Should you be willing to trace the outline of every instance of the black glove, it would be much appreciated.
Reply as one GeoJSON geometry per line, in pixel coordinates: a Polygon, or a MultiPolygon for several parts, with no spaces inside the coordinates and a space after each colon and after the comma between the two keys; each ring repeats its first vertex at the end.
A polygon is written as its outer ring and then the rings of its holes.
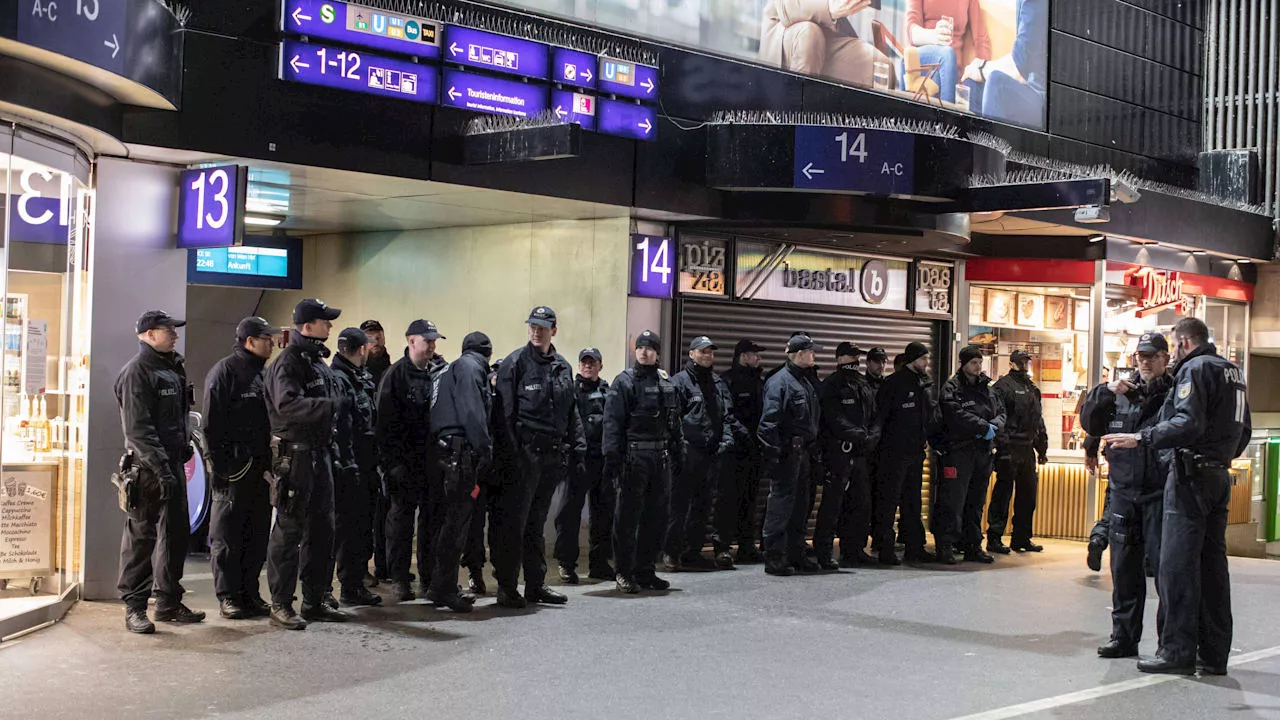
{"type": "Polygon", "coordinates": [[[398,490],[406,485],[408,474],[408,468],[404,465],[398,465],[384,473],[384,480],[389,492],[398,490]]]}
{"type": "Polygon", "coordinates": [[[1048,463],[1047,454],[1044,452],[1037,453],[1038,459],[1038,465],[1044,465],[1048,463]]]}

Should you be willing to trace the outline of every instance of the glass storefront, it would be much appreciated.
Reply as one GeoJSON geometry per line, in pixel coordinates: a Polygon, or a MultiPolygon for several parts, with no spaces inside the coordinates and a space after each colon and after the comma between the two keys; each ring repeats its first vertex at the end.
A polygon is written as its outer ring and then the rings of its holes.
{"type": "Polygon", "coordinates": [[[92,164],[75,146],[0,120],[0,192],[5,200],[0,209],[1,263],[0,294],[3,298],[4,340],[0,396],[0,622],[57,601],[75,587],[81,577],[83,501],[89,359],[90,275],[89,264],[93,205],[92,164]]]}

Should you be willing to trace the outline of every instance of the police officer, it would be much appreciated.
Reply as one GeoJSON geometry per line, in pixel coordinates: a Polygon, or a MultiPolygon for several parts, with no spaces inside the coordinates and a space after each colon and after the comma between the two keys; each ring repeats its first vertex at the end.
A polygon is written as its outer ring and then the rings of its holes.
{"type": "Polygon", "coordinates": [[[418,318],[406,328],[407,351],[387,372],[378,390],[376,429],[380,460],[389,500],[386,527],[388,571],[393,581],[393,593],[400,602],[412,601],[416,596],[411,585],[410,564],[414,549],[415,523],[416,519],[418,569],[424,585],[429,581],[431,530],[430,525],[429,476],[437,471],[430,466],[432,440],[430,425],[430,408],[436,378],[448,367],[448,363],[435,352],[437,340],[444,339],[433,322],[418,318]]]}
{"type": "Polygon", "coordinates": [[[369,350],[365,368],[372,378],[375,388],[380,384],[382,378],[390,368],[392,364],[386,344],[384,328],[379,321],[371,319],[363,322],[359,327],[365,334],[368,340],[369,350]]]}
{"type": "Polygon", "coordinates": [[[579,555],[579,532],[583,507],[589,499],[589,539],[588,556],[589,578],[612,581],[616,573],[609,563],[612,553],[611,539],[616,491],[611,479],[604,478],[602,445],[604,410],[610,384],[599,376],[602,369],[602,354],[597,348],[589,347],[579,351],[578,373],[575,380],[576,398],[587,444],[587,452],[583,475],[572,474],[563,495],[563,503],[555,518],[556,536],[554,555],[558,562],[560,579],[569,585],[579,583],[576,566],[579,555]]]}
{"type": "Polygon", "coordinates": [[[937,449],[941,457],[941,476],[931,484],[936,494],[933,524],[938,562],[951,565],[957,562],[953,548],[958,544],[966,560],[990,564],[995,558],[982,550],[981,522],[992,466],[992,442],[1005,423],[1005,409],[993,390],[991,379],[983,370],[983,355],[980,347],[971,344],[959,352],[960,370],[943,386],[940,399],[942,419],[942,438],[937,449]]]}
{"type": "MultiPolygon", "coordinates": [[[[374,488],[371,512],[371,519],[369,536],[374,568],[372,581],[365,579],[370,584],[377,585],[379,581],[391,579],[387,567],[386,540],[385,526],[389,500],[385,492],[384,484],[379,479],[374,488]]],[[[360,329],[366,332],[370,347],[365,367],[373,380],[373,390],[369,393],[374,405],[376,425],[376,400],[377,388],[392,363],[385,342],[385,330],[378,320],[370,319],[361,323],[360,329]]],[[[377,446],[375,442],[374,452],[376,463],[377,446]]]]}
{"type": "Polygon", "coordinates": [[[502,486],[511,484],[514,476],[514,458],[509,444],[503,440],[503,425],[502,414],[492,410],[500,406],[496,391],[497,372],[500,366],[501,359],[490,366],[487,380],[490,392],[490,413],[489,428],[493,451],[490,463],[482,469],[479,479],[479,489],[468,525],[467,545],[462,558],[462,564],[468,571],[468,590],[477,596],[488,593],[483,570],[486,559],[485,544],[486,517],[491,519],[489,523],[491,543],[493,530],[491,517],[494,509],[494,497],[502,486]]]}
{"type": "Polygon", "coordinates": [[[116,380],[115,393],[119,405],[126,447],[140,468],[138,503],[128,514],[122,535],[119,591],[126,606],[126,628],[133,633],[154,633],[155,626],[147,617],[146,608],[153,586],[157,597],[155,621],[196,624],[205,618],[204,612],[190,610],[181,602],[183,593],[181,581],[189,536],[188,512],[184,464],[192,455],[187,417],[194,393],[187,380],[183,357],[174,350],[178,335],[176,329],[186,324],[162,311],[149,311],[140,316],[134,329],[141,344],[139,353],[124,366],[116,380]]]}
{"type": "Polygon", "coordinates": [[[865,552],[870,510],[870,481],[866,459],[874,451],[879,439],[879,430],[875,425],[875,396],[868,382],[859,370],[858,359],[863,352],[851,343],[841,342],[836,350],[836,371],[826,378],[819,389],[821,412],[821,441],[826,461],[823,497],[818,513],[814,533],[814,547],[818,564],[827,571],[874,562],[865,552]],[[834,539],[838,531],[841,539],[841,561],[837,564],[833,556],[834,539]]]}
{"type": "Polygon", "coordinates": [[[260,597],[259,578],[266,561],[271,522],[271,507],[265,474],[270,468],[270,423],[264,396],[264,368],[274,351],[276,330],[262,317],[244,318],[236,328],[236,344],[233,353],[217,362],[206,376],[203,406],[204,429],[213,467],[213,496],[209,527],[209,545],[215,592],[219,600],[221,617],[232,619],[268,616],[270,606],[260,597]]]}
{"type": "Polygon", "coordinates": [[[1232,634],[1232,619],[1225,535],[1230,488],[1229,465],[1250,443],[1252,429],[1243,370],[1218,355],[1205,324],[1197,318],[1183,318],[1174,327],[1178,361],[1174,388],[1166,397],[1159,423],[1136,433],[1109,434],[1102,439],[1117,448],[1140,447],[1174,451],[1164,497],[1165,512],[1158,571],[1160,643],[1156,657],[1139,661],[1138,670],[1149,673],[1194,674],[1198,665],[1202,674],[1225,675],[1232,634]]]}
{"type": "Polygon", "coordinates": [[[866,356],[866,368],[865,377],[872,390],[877,392],[886,379],[884,372],[888,357],[884,348],[876,346],[870,349],[866,356]]]}
{"type": "Polygon", "coordinates": [[[766,382],[762,416],[757,435],[762,445],[766,463],[765,474],[772,480],[764,524],[765,569],[768,574],[784,576],[818,572],[820,568],[814,559],[806,555],[805,528],[809,506],[808,501],[811,447],[818,438],[820,407],[817,390],[811,379],[816,351],[821,349],[807,334],[791,336],[786,347],[787,361],[782,371],[775,374],[766,382]]]}
{"type": "MultiPolygon", "coordinates": [[[[1147,589],[1146,577],[1157,577],[1160,540],[1163,523],[1163,492],[1169,470],[1160,453],[1149,447],[1125,448],[1109,445],[1105,452],[1109,467],[1107,507],[1111,569],[1113,581],[1112,632],[1108,643],[1098,648],[1098,654],[1105,658],[1133,657],[1138,655],[1147,589]]],[[[1135,359],[1138,371],[1135,376],[1100,385],[1091,390],[1080,411],[1081,426],[1092,436],[1100,437],[1112,432],[1133,433],[1155,425],[1174,379],[1167,369],[1169,358],[1167,341],[1160,333],[1148,332],[1139,337],[1135,359]]]]}
{"type": "Polygon", "coordinates": [[[734,416],[737,420],[734,444],[722,459],[719,490],[714,515],[715,530],[714,547],[717,558],[729,552],[733,543],[737,542],[736,563],[758,563],[763,558],[758,550],[757,506],[762,456],[756,433],[762,411],[764,384],[759,353],[768,349],[749,339],[743,339],[736,343],[731,368],[722,376],[731,393],[734,416]]]}
{"type": "Polygon", "coordinates": [[[380,490],[373,411],[373,378],[365,368],[370,345],[365,331],[353,327],[344,329],[338,336],[338,351],[330,365],[341,401],[336,426],[334,471],[335,521],[335,548],[334,555],[342,603],[349,605],[379,605],[383,598],[366,590],[364,583],[373,549],[371,543],[373,510],[371,506],[380,490]]]}
{"type": "Polygon", "coordinates": [[[929,350],[923,343],[911,342],[901,356],[903,365],[882,384],[876,396],[877,422],[882,431],[877,461],[879,475],[876,480],[877,513],[876,536],[879,542],[879,563],[886,565],[901,565],[895,550],[894,518],[901,508],[900,529],[906,548],[904,559],[917,562],[931,562],[936,558],[925,549],[925,535],[921,515],[922,480],[925,442],[934,432],[939,421],[937,403],[927,371],[929,350]]]}
{"type": "Polygon", "coordinates": [[[457,564],[466,544],[474,500],[478,496],[480,476],[492,458],[492,439],[488,430],[492,404],[488,363],[492,353],[492,345],[485,333],[473,332],[464,337],[461,354],[438,379],[436,399],[431,408],[431,423],[438,449],[440,471],[433,479],[437,484],[431,490],[439,500],[432,504],[437,515],[431,547],[434,557],[430,586],[426,593],[427,600],[457,612],[469,612],[475,600],[475,595],[460,592],[457,583],[457,564]]]}
{"type": "Polygon", "coordinates": [[[667,524],[668,492],[671,476],[682,469],[684,451],[683,428],[677,391],[656,365],[661,343],[659,336],[646,329],[637,336],[635,343],[635,364],[616,377],[606,400],[602,445],[604,453],[605,477],[614,480],[618,489],[613,541],[616,569],[616,587],[619,592],[636,595],[641,589],[668,590],[671,584],[655,574],[655,563],[667,524]]]}
{"type": "Polygon", "coordinates": [[[334,320],[342,312],[316,299],[305,299],[296,305],[293,314],[294,331],[279,358],[268,368],[264,388],[272,431],[271,496],[277,512],[268,547],[268,581],[271,593],[270,623],[287,629],[302,630],[309,621],[344,622],[349,616],[323,602],[331,583],[334,528],[334,494],[331,445],[340,401],[334,377],[322,360],[330,354],[326,344],[334,320]],[[300,576],[302,588],[301,618],[293,609],[293,600],[300,576]]]}
{"type": "MultiPolygon", "coordinates": [[[[876,346],[869,350],[865,359],[865,371],[864,376],[873,393],[873,397],[878,394],[879,389],[886,379],[885,368],[888,358],[886,351],[883,347],[876,346]]],[[[867,516],[868,523],[867,534],[872,538],[872,552],[878,552],[878,541],[876,536],[875,527],[877,514],[877,493],[874,487],[879,476],[878,467],[878,453],[872,452],[867,455],[868,474],[871,480],[872,490],[870,494],[870,511],[867,516]]]]}
{"type": "Polygon", "coordinates": [[[507,438],[514,449],[518,470],[513,486],[503,486],[501,521],[493,520],[500,539],[490,543],[498,588],[498,605],[520,609],[528,603],[565,604],[568,598],[545,585],[546,566],[544,526],[557,485],[566,477],[570,465],[584,472],[586,445],[576,399],[572,368],[551,343],[558,330],[556,314],[550,307],[538,306],[532,310],[527,320],[529,342],[505,358],[498,373],[497,389],[507,438]],[[515,590],[521,564],[525,575],[525,593],[522,599],[515,590]]]}
{"type": "Polygon", "coordinates": [[[994,391],[1006,409],[1006,424],[996,435],[997,458],[996,465],[997,476],[988,512],[987,551],[993,553],[1008,554],[1011,550],[1041,552],[1043,547],[1032,542],[1033,517],[1036,505],[1039,466],[1047,462],[1048,437],[1043,418],[1040,391],[1029,376],[1028,369],[1031,358],[1025,349],[1018,348],[1010,353],[1011,370],[994,384],[994,391]],[[1004,545],[1002,539],[1008,519],[1011,499],[1014,505],[1011,547],[1004,545]]]}
{"type": "Polygon", "coordinates": [[[685,568],[703,570],[715,568],[733,569],[733,557],[728,551],[717,553],[715,565],[708,563],[701,553],[719,476],[720,459],[733,445],[733,425],[732,399],[728,386],[713,369],[716,346],[708,336],[699,336],[692,339],[684,368],[669,379],[680,397],[686,454],[681,473],[673,477],[664,547],[666,570],[677,573],[685,568]]]}

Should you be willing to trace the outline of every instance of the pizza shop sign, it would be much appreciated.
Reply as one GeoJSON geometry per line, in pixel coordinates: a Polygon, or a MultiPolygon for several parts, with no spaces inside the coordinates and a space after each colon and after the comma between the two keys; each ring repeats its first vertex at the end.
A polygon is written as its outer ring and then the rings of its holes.
{"type": "Polygon", "coordinates": [[[1141,317],[1170,308],[1180,313],[1192,312],[1194,300],[1193,296],[1185,294],[1182,273],[1177,271],[1160,270],[1149,267],[1128,269],[1125,273],[1125,284],[1138,287],[1141,291],[1140,308],[1136,314],[1141,317]]]}

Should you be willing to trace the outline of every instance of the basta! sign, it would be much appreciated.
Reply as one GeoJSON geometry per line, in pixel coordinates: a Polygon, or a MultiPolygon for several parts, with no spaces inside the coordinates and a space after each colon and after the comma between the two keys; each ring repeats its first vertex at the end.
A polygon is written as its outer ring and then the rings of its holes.
{"type": "Polygon", "coordinates": [[[1162,270],[1149,267],[1131,268],[1125,272],[1125,284],[1138,287],[1141,289],[1140,308],[1136,314],[1141,317],[1167,309],[1172,309],[1181,313],[1191,312],[1193,298],[1185,293],[1182,272],[1162,270]]]}

